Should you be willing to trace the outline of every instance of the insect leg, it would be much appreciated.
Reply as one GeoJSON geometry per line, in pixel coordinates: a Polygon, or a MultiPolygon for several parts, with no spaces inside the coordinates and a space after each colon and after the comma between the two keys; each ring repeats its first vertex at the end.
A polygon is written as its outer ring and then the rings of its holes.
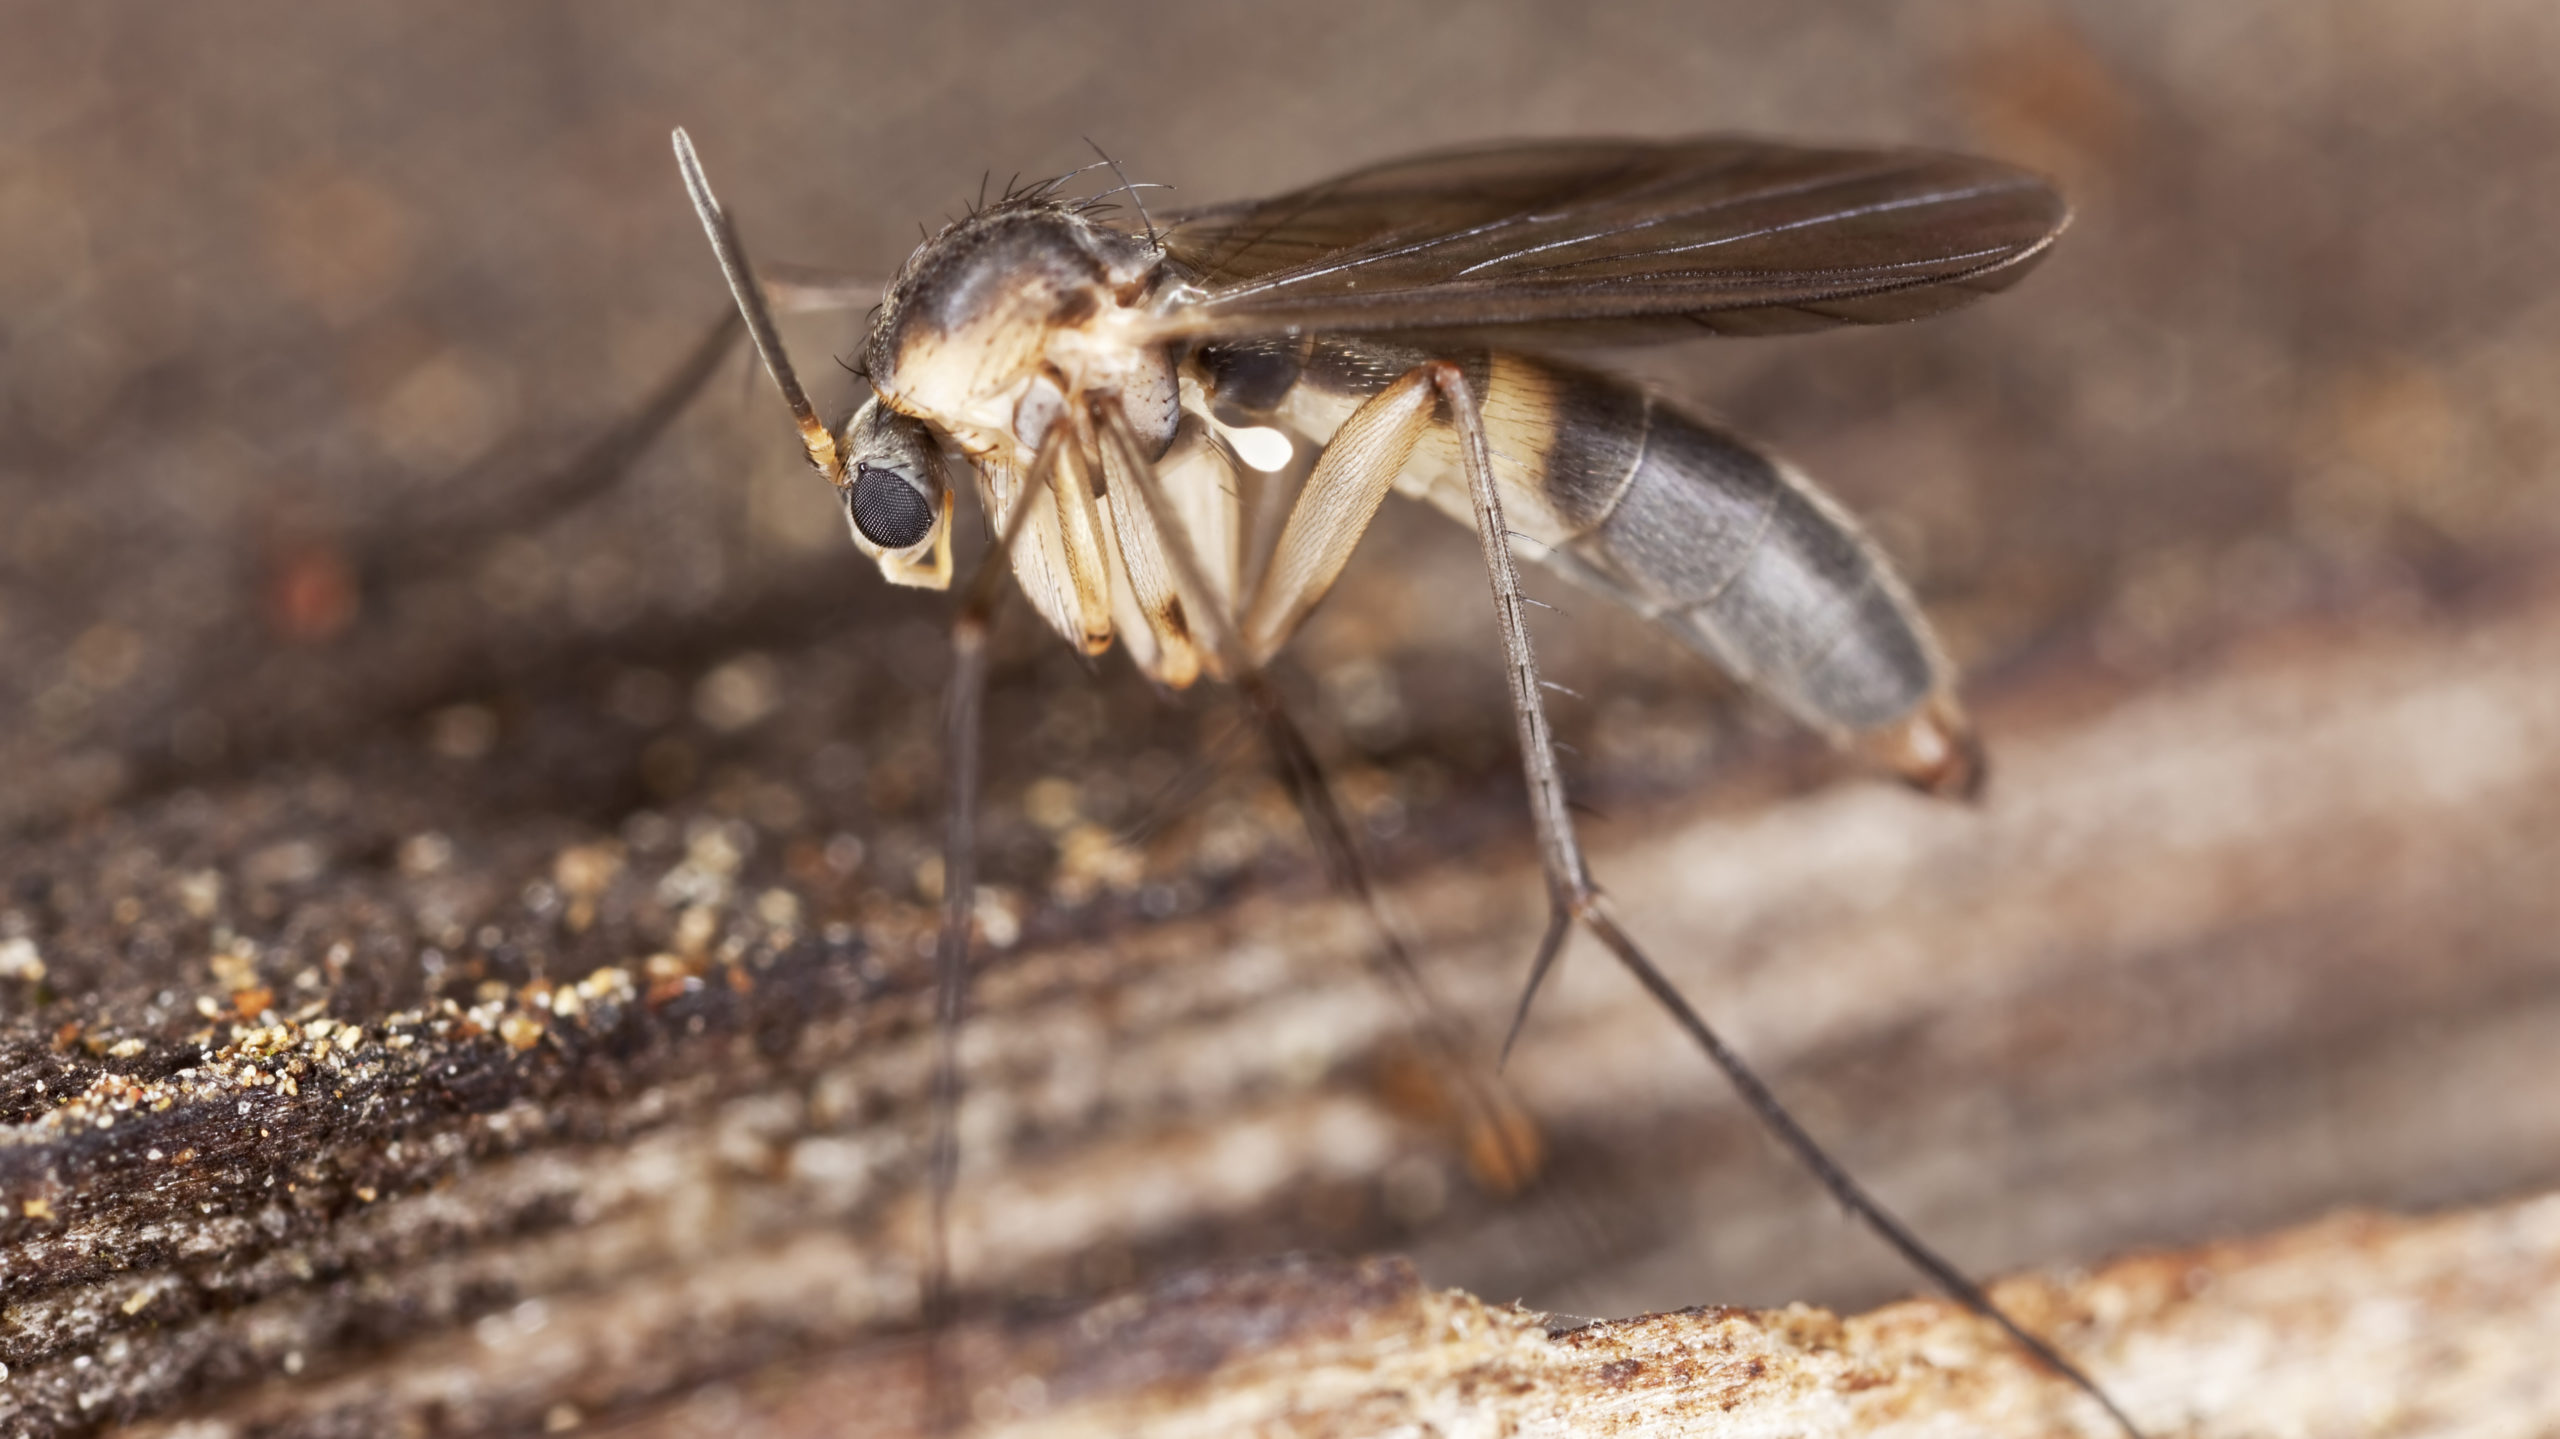
{"type": "MultiPolygon", "coordinates": [[[[389,583],[400,584],[433,574],[473,555],[487,542],[536,527],[610,490],[657,443],[711,379],[740,336],[740,320],[734,312],[723,315],[625,418],[587,444],[570,462],[536,481],[510,485],[502,501],[483,512],[442,520],[408,519],[392,525],[373,568],[389,583]]],[[[472,477],[463,475],[437,487],[445,492],[471,489],[472,477]]]]}
{"type": "Polygon", "coordinates": [[[931,1095],[931,1136],[928,1153],[928,1241],[921,1310],[928,1329],[928,1388],[938,1432],[955,1428],[959,1407],[939,1335],[954,1309],[947,1214],[957,1175],[957,1111],[961,1088],[957,1042],[964,1016],[975,899],[975,818],[988,641],[1002,596],[1001,578],[1013,546],[1044,489],[1066,437],[1064,427],[1054,427],[1034,459],[988,551],[980,557],[963,590],[951,633],[953,665],[947,684],[945,731],[947,779],[943,909],[937,946],[936,1043],[931,1095]]]}
{"type": "Polygon", "coordinates": [[[885,286],[877,279],[847,275],[827,269],[768,260],[758,266],[758,277],[773,308],[779,313],[812,313],[865,309],[879,305],[885,286]]]}
{"type": "Polygon", "coordinates": [[[1264,570],[1243,625],[1250,657],[1259,664],[1277,651],[1334,582],[1427,428],[1439,401],[1426,373],[1416,369],[1360,405],[1338,428],[1299,494],[1277,546],[1264,570]]]}
{"type": "MultiPolygon", "coordinates": [[[[1730,1049],[1617,922],[1589,873],[1571,820],[1523,610],[1523,601],[1482,420],[1460,366],[1441,360],[1419,368],[1447,403],[1455,423],[1506,658],[1506,677],[1517,719],[1534,825],[1553,905],[1588,928],[1721,1070],[1765,1128],[1794,1154],[1841,1205],[1958,1302],[2003,1331],[2029,1355],[2094,1399],[2129,1437],[2140,1439],[2140,1432],[2110,1397],[2066,1357],[2004,1313],[1976,1283],[1917,1236],[1851,1177],[1800,1124],[1741,1057],[1730,1049]]],[[[1567,925],[1552,917],[1530,979],[1531,992],[1552,964],[1567,925]]]]}
{"type": "MultiPolygon", "coordinates": [[[[1486,1186],[1506,1193],[1532,1178],[1542,1159],[1534,1127],[1517,1106],[1466,1059],[1471,1046],[1462,1023],[1434,996],[1368,872],[1352,830],[1324,778],[1314,751],[1288,713],[1279,693],[1250,655],[1226,608],[1219,604],[1184,521],[1169,500],[1132,427],[1116,405],[1106,400],[1096,405],[1096,421],[1113,447],[1151,523],[1186,609],[1198,616],[1195,627],[1264,730],[1282,780],[1309,833],[1331,884],[1360,902],[1382,940],[1372,964],[1420,1022],[1418,1029],[1443,1072],[1460,1077],[1469,1168],[1486,1186]]],[[[1431,404],[1414,405],[1414,427],[1429,423],[1431,404]]],[[[1340,484],[1369,484],[1364,475],[1337,470],[1340,484]]],[[[1414,443],[1409,437],[1394,452],[1398,468],[1414,443]]]]}
{"type": "Polygon", "coordinates": [[[1081,443],[1062,450],[1047,479],[1055,498],[1055,512],[1069,590],[1075,599],[1079,647],[1088,655],[1099,655],[1111,646],[1115,630],[1112,612],[1113,580],[1106,547],[1106,525],[1096,493],[1101,457],[1081,443]]]}
{"type": "MultiPolygon", "coordinates": [[[[1113,599],[1119,636],[1129,645],[1132,660],[1157,683],[1176,689],[1188,687],[1217,656],[1205,653],[1192,631],[1189,610],[1164,558],[1162,542],[1133,492],[1119,444],[1098,444],[1109,489],[1105,538],[1112,554],[1113,599]]],[[[1191,540],[1213,603],[1224,613],[1232,612],[1236,558],[1232,469],[1200,418],[1186,415],[1169,447],[1154,463],[1154,476],[1191,540]]],[[[1077,421],[1090,432],[1090,416],[1079,416],[1077,421]]]]}

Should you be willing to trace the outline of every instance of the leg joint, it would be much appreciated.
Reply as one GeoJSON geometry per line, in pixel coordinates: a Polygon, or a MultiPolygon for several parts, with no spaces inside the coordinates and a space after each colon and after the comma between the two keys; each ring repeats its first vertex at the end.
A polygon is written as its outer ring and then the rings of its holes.
{"type": "Polygon", "coordinates": [[[1463,367],[1457,362],[1443,358],[1424,362],[1418,370],[1441,398],[1454,406],[1462,396],[1469,395],[1463,367]]]}

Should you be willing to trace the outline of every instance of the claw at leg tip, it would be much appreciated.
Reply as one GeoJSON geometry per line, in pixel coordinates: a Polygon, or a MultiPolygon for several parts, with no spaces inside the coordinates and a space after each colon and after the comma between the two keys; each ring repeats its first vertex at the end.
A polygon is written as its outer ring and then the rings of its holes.
{"type": "Polygon", "coordinates": [[[1949,692],[1936,692],[1900,719],[1861,736],[1857,747],[1899,775],[1908,785],[1934,797],[1973,802],[1980,800],[1989,773],[1985,751],[1962,707],[1949,692]]]}

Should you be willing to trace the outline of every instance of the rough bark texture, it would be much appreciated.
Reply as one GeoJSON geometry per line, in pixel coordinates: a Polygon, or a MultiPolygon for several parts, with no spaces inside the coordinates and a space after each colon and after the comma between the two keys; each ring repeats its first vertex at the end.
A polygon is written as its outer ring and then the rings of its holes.
{"type": "MultiPolygon", "coordinates": [[[[1699,1308],[1620,1321],[1568,1320],[1423,1285],[1406,1262],[1289,1259],[1189,1273],[1061,1317],[962,1327],[941,1341],[976,1433],[987,1436],[1372,1435],[2036,1435],[2115,1432],[2083,1397],[2030,1364],[1969,1315],[1940,1300],[1909,1300],[1846,1319],[1804,1304],[1763,1311],[1699,1308]]],[[[2023,1277],[1995,1287],[2012,1313],[2069,1344],[2150,1433],[2201,1436],[2279,1433],[2498,1435],[2547,1432],[2560,1407],[2560,1198],[2421,1219],[2345,1216],[2262,1239],[2127,1259],[2067,1282],[2023,1277]]],[[[784,1438],[905,1433],[929,1427],[924,1346],[911,1341],[771,1371],[749,1385],[724,1385],[603,1430],[621,1439],[672,1439],[751,1432],[784,1438]]],[[[321,1431],[324,1421],[351,1433],[454,1391],[438,1368],[407,1363],[298,1387],[273,1385],[206,1418],[145,1431],[172,1437],[321,1431]]],[[[561,1370],[592,1356],[538,1333],[479,1336],[482,1349],[549,1348],[525,1369],[561,1370]]]]}
{"type": "MultiPolygon", "coordinates": [[[[1369,1435],[1862,1436],[2114,1433],[2088,1403],[1993,1340],[1977,1321],[1941,1301],[1906,1301],[1846,1319],[1803,1304],[1780,1310],[1693,1309],[1622,1321],[1572,1322],[1421,1285],[1406,1264],[1293,1261],[1184,1278],[1059,1321],[957,1335],[951,1359],[1002,1377],[974,1392],[978,1433],[993,1436],[1369,1435]]],[[[2021,1278],[1999,1286],[2000,1299],[2039,1327],[2066,1337],[2151,1433],[2195,1435],[2410,1433],[2483,1436],[2547,1432],[2560,1411],[2560,1201],[2548,1199],[2424,1220],[2346,1216],[2271,1238],[2125,1260],[2067,1284],[2021,1278]]],[[[702,1400],[608,1431],[621,1439],[669,1439],[749,1430],[778,1437],[894,1433],[912,1426],[921,1397],[919,1353],[913,1347],[794,1372],[789,1383],[702,1400]]]]}
{"type": "MultiPolygon", "coordinates": [[[[1781,447],[1873,518],[1965,666],[1996,764],[1983,808],[1941,808],[1854,776],[1633,622],[1549,585],[1538,632],[1600,872],[1633,930],[1887,1202],[1972,1269],[2040,1272],[2150,1250],[2231,1279],[2187,1295],[2158,1260],[2012,1286],[2165,1429],[2519,1433],[2555,1426],[2548,1390],[2481,1382],[2547,1322],[2548,1214],[2515,1198],[2560,1186],[2560,584],[2560,244],[2560,12],[2537,0],[2183,15],[2108,5],[1663,5],[1156,14],[1031,5],[649,17],[617,7],[25,7],[0,68],[0,1428],[37,1435],[217,1421],[239,1435],[516,1432],[573,1424],[900,1423],[914,1324],[943,611],[863,573],[762,388],[717,382],[635,470],[562,463],[663,375],[725,302],[664,148],[686,122],[758,253],[885,273],[980,174],[1083,164],[1082,133],[1198,201],[1274,189],[1388,153],[1504,133],[1753,130],[1977,148],[2053,170],[2081,217],[2044,270],[1979,312],[1893,331],[1645,353],[1627,363],[1781,447]],[[2444,1213],[2442,1220],[2318,1223],[2339,1210],[2444,1213]]],[[[1787,1168],[1604,956],[1576,949],[1506,1077],[1549,1151],[1539,1183],[1507,1199],[1476,1183],[1443,1076],[1366,968],[1367,926],[1319,889],[1287,808],[1217,696],[1157,697],[1112,660],[1093,672],[1019,620],[999,638],[958,1254],[988,1422],[1222,1424],[1296,1364],[1349,1428],[1478,1373],[1523,1425],[1658,1417],[1703,1397],[1652,1360],[1607,1401],[1571,1389],[1626,1344],[1766,1343],[1806,1384],[1733,1411],[1993,1428],[2073,1421],[2069,1398],[1927,1304],[1841,1322],[1692,1315],[1566,1335],[1438,1287],[1575,1314],[1885,1302],[1914,1283],[1787,1168]],[[1395,1253],[1415,1267],[1264,1266],[1257,1255],[1395,1253]]],[[[1484,1032],[1504,1018],[1538,915],[1480,569],[1467,536],[1393,511],[1292,652],[1291,686],[1447,1003],[1484,1032]]],[[[794,321],[806,371],[837,386],[846,328],[794,321]]]]}
{"type": "MultiPolygon", "coordinates": [[[[2560,607],[2547,604],[2451,645],[2424,631],[2335,657],[2275,659],[2008,748],[2020,798],[1969,816],[1882,791],[1849,791],[1772,812],[1703,816],[1607,857],[1625,903],[1672,954],[1725,955],[1746,932],[1806,970],[1722,978],[1719,1009],[1770,1066],[1905,1137],[1848,1141],[1865,1174],[1960,1251],[1999,1248],[1979,1164],[1945,1164],[1971,1125],[1939,1098],[1862,1097],[1876,1036],[1919,1025],[1948,1092],[1987,1093],[2034,1035],[2042,1093],[2008,1101],[2037,1135],[2036,1203],[2067,1254],[2187,1222],[2184,1204],[2243,1211],[2225,1186],[2373,1186],[2424,1160],[2403,1193],[2508,1182],[2560,1147],[2547,1081],[2551,998],[2492,975],[2466,979],[2497,1012],[2446,1046],[2393,1033],[2399,1013],[2444,976],[2392,978],[2392,937],[2445,885],[2489,882],[2547,925],[2550,894],[2477,868],[2495,846],[2552,830],[2560,777],[2560,607]],[[2172,946],[2208,950],[2192,889],[2249,895],[2241,920],[2306,934],[2259,969],[2234,959],[2146,981],[2149,1003],[2219,1016],[2221,1063],[2340,1032],[2370,1035],[2360,1060],[2189,1092],[2183,1046],[2126,1040],[2104,975],[2172,946]],[[2312,1084],[2395,1092],[2454,1086],[2462,1106],[2359,1104],[2357,1155],[2272,1163],[2312,1084]],[[2311,847],[2375,857],[2370,868],[2308,867],[2301,891],[2251,879],[2255,857],[2311,847]],[[2282,981],[2289,991],[2244,1014],[2230,994],[2282,981]],[[2146,765],[2161,733],[2178,735],[2176,765],[2146,765]],[[2213,1124],[2236,1100],[2271,1117],[2213,1124]],[[1757,883],[1694,883],[1747,868],[1757,883]],[[2165,1157],[2138,1136],[2178,1133],[2165,1157]]],[[[121,1030],[74,1035],[52,1071],[100,1074],[14,1137],[10,1397],[70,1423],[97,1392],[141,1409],[281,1368],[234,1433],[313,1434],[524,1425],[563,1404],[603,1409],[912,1321],[922,968],[861,990],[862,958],[756,930],[738,954],[502,994],[357,1034],[325,1020],[210,1025],[212,1061],[152,1046],[120,1063],[88,1054],[121,1030]]],[[[1559,1246],[1603,1204],[1651,1210],[1663,1230],[1724,1203],[1719,1147],[1751,1148],[1713,1086],[1660,1084],[1699,1066],[1595,963],[1557,995],[1512,1077],[1567,1152],[1545,1202],[1446,1204],[1454,1177],[1396,1077],[1397,1017],[1362,969],[1360,925],[1331,903],[1252,901],[1229,913],[1021,955],[987,978],[971,1043],[971,1163],[958,1220],[964,1277],[989,1289],[1108,1280],[1093,1261],[1196,1253],[1184,1231],[1352,1239],[1377,1233],[1369,1202],[1419,1222],[1426,1264],[1505,1278],[1678,1292],[1673,1260],[1753,1274],[1723,1247],[1796,1221],[1732,1207],[1618,1279],[1559,1246]],[[1658,1139],[1640,1194],[1591,1192],[1574,1159],[1631,1130],[1658,1139]]],[[[1429,878],[1405,891],[1415,928],[1462,973],[1468,950],[1515,940],[1519,915],[1487,907],[1485,878],[1429,878]]],[[[1341,1302],[1324,1270],[1309,1300],[1209,1289],[1204,1310],[1243,1332],[1341,1302]]],[[[2336,1296],[2355,1292],[2368,1234],[2349,1224],[2270,1244],[2294,1275],[2337,1248],[2336,1296]]],[[[2061,1300],[2018,1289],[2032,1317],[2134,1302],[2105,1297],[2182,1261],[2137,1263],[2061,1300]]],[[[2176,1355],[2134,1372],[2161,1414],[2208,1332],[2167,1318],[2176,1355]]],[[[2415,1253],[2475,1231],[2482,1245],[2540,1230],[2493,1214],[2418,1231],[2415,1253]]],[[[643,906],[700,852],[643,885],[617,876],[600,901],[643,906]]],[[[1404,1282],[1378,1324],[1435,1311],[1404,1282]]],[[[2150,1352],[2110,1326],[2091,1360],[2150,1352]]],[[[2492,1335],[2510,1318],[2486,1298],[2472,1324],[2492,1335]]],[[[1485,1359],[1446,1355],[1451,1384],[1485,1359]]],[[[2259,1263],[2249,1246],[2194,1263],[2259,1263]]]]}

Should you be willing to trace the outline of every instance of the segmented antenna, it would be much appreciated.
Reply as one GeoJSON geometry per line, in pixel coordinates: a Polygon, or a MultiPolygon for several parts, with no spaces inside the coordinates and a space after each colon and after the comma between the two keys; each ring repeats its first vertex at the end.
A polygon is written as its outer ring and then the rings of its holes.
{"type": "Polygon", "coordinates": [[[790,407],[811,461],[832,483],[843,484],[842,463],[833,434],[821,423],[782,347],[766,299],[748,264],[734,224],[712,193],[686,131],[680,127],[673,132],[673,146],[684,184],[701,220],[759,355],[790,407]]]}

